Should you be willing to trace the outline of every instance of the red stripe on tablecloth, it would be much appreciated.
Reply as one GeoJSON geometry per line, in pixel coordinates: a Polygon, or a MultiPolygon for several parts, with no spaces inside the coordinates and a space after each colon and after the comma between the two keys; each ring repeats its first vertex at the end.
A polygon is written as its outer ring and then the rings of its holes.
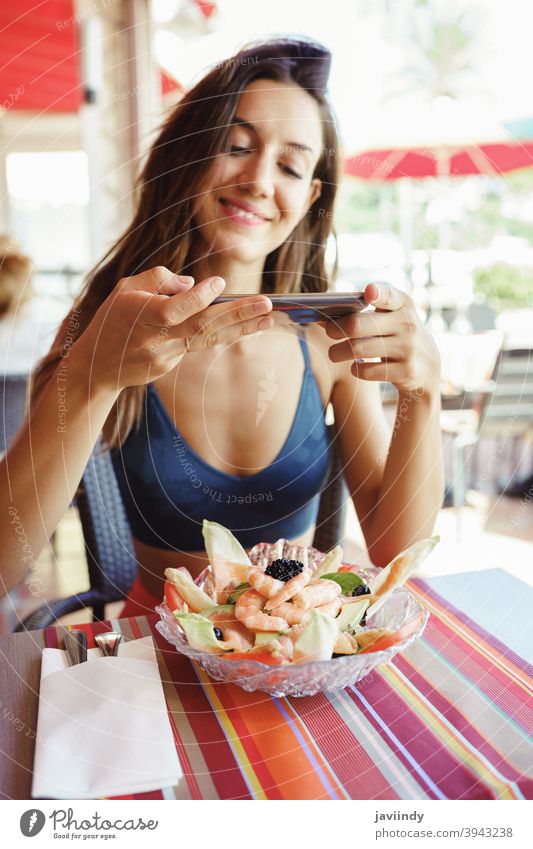
{"type": "Polygon", "coordinates": [[[344,789],[352,799],[396,799],[400,798],[372,760],[349,727],[333,706],[322,693],[303,699],[290,699],[291,705],[307,728],[311,736],[341,783],[344,789]]]}
{"type": "MultiPolygon", "coordinates": [[[[242,708],[238,706],[239,697],[243,691],[239,691],[235,685],[227,685],[217,682],[213,682],[213,686],[216,690],[216,694],[224,708],[237,734],[257,778],[268,799],[275,799],[279,800],[284,798],[278,787],[264,759],[251,734],[241,713],[242,708]]],[[[271,698],[263,694],[257,693],[257,697],[271,698]]]]}
{"type": "Polygon", "coordinates": [[[177,690],[191,729],[200,748],[212,781],[221,799],[242,798],[252,798],[237,761],[203,689],[196,676],[193,667],[188,658],[169,648],[168,642],[154,628],[153,635],[159,647],[163,651],[166,664],[172,681],[177,690]]]}
{"type": "Polygon", "coordinates": [[[422,638],[467,678],[492,702],[511,718],[530,736],[533,732],[533,725],[524,690],[521,686],[511,679],[498,667],[492,664],[488,658],[474,648],[449,626],[437,617],[431,617],[431,626],[427,628],[422,638]]]}
{"type": "MultiPolygon", "coordinates": [[[[354,691],[359,691],[383,722],[413,759],[423,770],[429,778],[447,798],[486,799],[495,797],[489,789],[479,784],[479,780],[463,763],[458,761],[441,743],[431,731],[393,690],[379,674],[375,674],[370,682],[362,681],[354,691]]],[[[386,733],[367,708],[357,697],[356,693],[349,689],[349,694],[389,747],[404,764],[407,771],[427,792],[431,797],[435,798],[435,793],[424,777],[409,762],[400,748],[386,733]]]]}
{"type": "Polygon", "coordinates": [[[393,663],[410,681],[413,685],[468,742],[479,752],[508,780],[517,784],[527,797],[532,794],[532,782],[526,778],[506,759],[505,755],[494,748],[491,744],[468,720],[461,711],[452,704],[437,690],[409,662],[404,656],[397,655],[393,663]]]}
{"type": "Polygon", "coordinates": [[[533,666],[500,641],[492,634],[487,631],[474,620],[439,594],[420,578],[413,578],[408,583],[416,594],[426,595],[434,604],[442,609],[446,614],[451,615],[477,635],[484,642],[502,656],[503,660],[508,661],[511,674],[513,665],[529,677],[533,677],[533,666]]]}
{"type": "Polygon", "coordinates": [[[279,798],[278,793],[285,799],[321,799],[330,794],[333,782],[326,765],[322,761],[313,741],[309,739],[305,728],[298,728],[296,722],[282,705],[282,700],[274,699],[260,691],[249,693],[231,684],[210,684],[205,684],[207,692],[220,711],[221,721],[226,733],[237,735],[233,721],[234,717],[242,720],[243,724],[237,750],[243,771],[247,775],[254,795],[260,792],[268,798],[279,798]],[[256,750],[259,754],[259,760],[251,760],[256,750]]]}
{"type": "MultiPolygon", "coordinates": [[[[140,630],[137,622],[135,616],[128,619],[133,635],[136,639],[140,639],[143,636],[140,630]]],[[[153,634],[153,630],[150,623],[150,630],[152,630],[152,636],[153,634]]]]}

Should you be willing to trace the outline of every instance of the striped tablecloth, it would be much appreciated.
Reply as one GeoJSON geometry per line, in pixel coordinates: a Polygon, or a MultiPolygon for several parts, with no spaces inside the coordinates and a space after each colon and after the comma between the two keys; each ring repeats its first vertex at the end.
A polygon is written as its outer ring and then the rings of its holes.
{"type": "MultiPolygon", "coordinates": [[[[175,741],[186,780],[178,787],[128,798],[259,799],[533,799],[533,756],[532,667],[527,661],[479,624],[440,594],[447,590],[446,579],[440,579],[439,593],[430,583],[417,579],[410,582],[410,589],[432,613],[423,637],[389,665],[381,667],[358,685],[336,693],[304,698],[272,698],[263,693],[246,693],[234,685],[212,682],[202,670],[172,649],[155,629],[156,616],[112,621],[129,639],[152,634],[159,649],[159,661],[175,741]]],[[[56,629],[46,630],[46,645],[56,646],[56,629]]],[[[106,625],[83,626],[91,638],[106,625]]],[[[523,588],[522,597],[529,591],[529,611],[533,590],[509,577],[523,588]]],[[[495,613],[501,610],[505,593],[499,591],[495,613]]],[[[457,595],[452,580],[451,593],[457,595]]],[[[486,612],[486,604],[477,607],[486,612]]]]}

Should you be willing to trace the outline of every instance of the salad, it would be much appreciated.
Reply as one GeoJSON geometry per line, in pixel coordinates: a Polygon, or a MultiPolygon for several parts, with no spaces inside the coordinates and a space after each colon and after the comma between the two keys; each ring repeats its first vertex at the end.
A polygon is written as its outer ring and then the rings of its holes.
{"type": "MultiPolygon", "coordinates": [[[[342,564],[342,546],[337,546],[317,559],[307,557],[305,548],[299,561],[280,556],[267,558],[259,555],[261,544],[251,551],[252,560],[229,530],[214,522],[203,520],[203,533],[209,564],[202,586],[197,585],[185,568],[168,568],[165,572],[164,600],[192,649],[235,661],[254,660],[274,667],[381,651],[407,639],[421,625],[417,617],[396,629],[373,627],[372,618],[390,596],[418,567],[438,542],[438,536],[418,542],[398,555],[389,565],[367,581],[355,566],[342,564]]],[[[286,541],[280,540],[273,548],[282,553],[286,541]]]]}

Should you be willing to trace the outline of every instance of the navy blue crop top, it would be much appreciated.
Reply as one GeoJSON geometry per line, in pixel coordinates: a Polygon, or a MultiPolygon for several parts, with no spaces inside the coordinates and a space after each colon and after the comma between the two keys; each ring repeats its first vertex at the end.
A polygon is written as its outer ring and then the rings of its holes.
{"type": "Polygon", "coordinates": [[[145,395],[144,413],[139,429],[131,431],[122,448],[111,451],[113,463],[133,535],[140,542],[163,549],[190,551],[205,550],[201,531],[203,518],[218,522],[230,529],[244,547],[250,547],[261,541],[272,542],[282,537],[294,538],[305,532],[316,522],[320,492],[326,481],[329,467],[329,441],[322,402],[315,377],[311,369],[305,336],[300,334],[299,339],[305,362],[305,368],[299,401],[293,423],[284,445],[272,463],[258,473],[250,476],[236,476],[218,470],[203,460],[185,441],[176,428],[153,386],[148,384],[145,395]]]}

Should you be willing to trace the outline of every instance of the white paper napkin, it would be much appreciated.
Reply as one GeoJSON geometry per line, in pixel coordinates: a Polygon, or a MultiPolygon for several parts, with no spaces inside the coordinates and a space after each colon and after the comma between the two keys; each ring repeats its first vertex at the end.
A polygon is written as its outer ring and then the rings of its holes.
{"type": "Polygon", "coordinates": [[[65,651],[57,649],[43,649],[40,694],[32,793],[33,798],[81,799],[145,792],[175,785],[182,776],[163,693],[152,637],[121,643],[118,657],[104,659],[98,649],[89,650],[87,662],[69,668],[65,651]]]}

